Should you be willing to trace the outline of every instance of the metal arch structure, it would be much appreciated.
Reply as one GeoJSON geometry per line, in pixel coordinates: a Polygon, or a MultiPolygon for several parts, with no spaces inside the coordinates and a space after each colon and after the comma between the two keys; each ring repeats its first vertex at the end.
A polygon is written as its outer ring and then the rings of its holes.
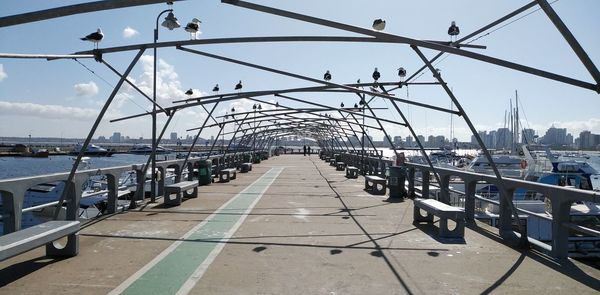
{"type": "MultiPolygon", "coordinates": [[[[319,85],[293,89],[282,89],[222,94],[176,101],[174,106],[164,107],[154,104],[157,110],[112,120],[114,122],[145,116],[167,115],[168,119],[162,130],[161,135],[153,145],[154,151],[172,118],[183,109],[201,106],[207,114],[186,156],[186,162],[204,129],[219,127],[219,134],[232,134],[228,149],[234,141],[244,144],[252,143],[255,150],[258,137],[260,148],[268,148],[272,139],[291,134],[314,137],[323,148],[338,151],[358,151],[351,141],[362,133],[361,150],[364,154],[366,128],[382,130],[390,141],[390,137],[385,130],[383,123],[401,125],[409,129],[431,169],[435,170],[414,130],[398,106],[399,102],[459,116],[463,118],[491,164],[497,179],[502,183],[502,176],[494,165],[490,154],[458,100],[439,73],[433,68],[432,63],[445,53],[483,62],[600,93],[600,75],[596,66],[579,43],[546,0],[535,0],[454,42],[419,40],[393,34],[375,31],[346,24],[238,0],[221,0],[224,4],[328,27],[364,36],[360,37],[328,36],[282,36],[248,37],[162,42],[106,48],[58,56],[44,55],[19,56],[5,53],[0,58],[88,58],[92,56],[105,65],[119,77],[119,82],[106,102],[89,133],[71,171],[69,179],[73,178],[77,166],[104,114],[122,85],[126,82],[147,99],[151,97],[126,78],[146,49],[170,47],[186,53],[222,61],[307,81],[319,85]],[[364,90],[373,83],[352,84],[339,84],[226,57],[189,48],[196,45],[246,43],[265,43],[270,42],[361,42],[401,44],[410,46],[424,65],[404,81],[380,82],[375,89],[364,90]],[[471,51],[464,48],[485,49],[485,46],[465,44],[466,40],[507,21],[536,6],[540,6],[591,75],[593,82],[584,81],[471,51]],[[234,115],[245,116],[241,119],[223,120],[220,124],[213,114],[219,104],[246,98],[261,103],[270,104],[257,98],[271,95],[305,105],[305,109],[297,108],[278,103],[280,107],[290,112],[261,110],[234,115]],[[429,85],[442,87],[453,103],[457,110],[450,109],[395,97],[391,92],[405,85],[429,85]],[[357,95],[363,103],[359,108],[338,108],[292,97],[290,93],[310,93],[316,95],[330,92],[357,95]],[[391,103],[404,122],[394,122],[378,116],[375,108],[370,107],[367,97],[383,99],[391,103]],[[134,50],[138,52],[126,71],[122,75],[103,59],[108,54],[134,50]],[[414,83],[413,79],[424,70],[433,72],[436,82],[414,83]],[[434,58],[428,59],[420,52],[424,48],[439,52],[434,58]],[[231,133],[224,132],[228,124],[233,125],[235,131],[231,133]],[[358,118],[376,122],[375,126],[361,122],[358,118]],[[242,128],[251,122],[250,128],[242,128]],[[208,124],[209,119],[217,124],[208,124]],[[206,109],[208,105],[212,106],[210,110],[206,109]]],[[[114,8],[163,2],[154,0],[122,1],[107,0],[77,5],[25,15],[0,18],[0,27],[75,14],[114,8]]],[[[521,232],[521,241],[525,244],[526,238],[511,200],[504,193],[501,200],[511,208],[521,232]]],[[[510,215],[504,214],[500,221],[501,233],[511,231],[510,215]]],[[[434,174],[440,184],[438,174],[434,174]]],[[[505,191],[500,184],[499,190],[505,191]]],[[[59,215],[56,209],[55,218],[59,215]]]]}

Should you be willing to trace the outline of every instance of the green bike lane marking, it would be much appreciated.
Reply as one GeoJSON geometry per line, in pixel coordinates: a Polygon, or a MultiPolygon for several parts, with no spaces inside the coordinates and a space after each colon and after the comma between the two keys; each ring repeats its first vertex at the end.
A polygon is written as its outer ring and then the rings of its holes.
{"type": "Polygon", "coordinates": [[[186,233],[179,241],[175,242],[166,249],[145,266],[116,288],[109,294],[187,294],[199,279],[224,246],[226,241],[235,233],[248,214],[284,168],[278,167],[270,170],[222,206],[205,220],[186,233]],[[225,209],[228,214],[218,214],[225,209]]]}

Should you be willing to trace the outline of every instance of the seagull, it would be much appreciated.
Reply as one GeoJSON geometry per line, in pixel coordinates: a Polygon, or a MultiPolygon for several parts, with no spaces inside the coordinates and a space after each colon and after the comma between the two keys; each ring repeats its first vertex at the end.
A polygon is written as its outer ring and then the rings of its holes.
{"type": "Polygon", "coordinates": [[[344,104],[343,101],[340,105],[341,108],[344,108],[344,104]]]}
{"type": "Polygon", "coordinates": [[[377,31],[381,31],[385,29],[386,21],[381,19],[376,19],[375,21],[374,19],[373,26],[372,24],[373,29],[377,31]]]}
{"type": "Polygon", "coordinates": [[[214,92],[219,92],[220,88],[219,90],[219,86],[217,83],[212,90],[214,92]]]}
{"type": "Polygon", "coordinates": [[[398,70],[398,75],[401,79],[402,78],[406,76],[406,70],[402,67],[401,66],[398,70]]]}
{"type": "Polygon", "coordinates": [[[189,96],[193,95],[193,91],[191,88],[184,93],[189,96]]]}
{"type": "Polygon", "coordinates": [[[237,90],[241,91],[241,90],[243,86],[242,87],[242,82],[241,79],[237,85],[236,83],[235,90],[237,90]]]}
{"type": "Polygon", "coordinates": [[[332,75],[331,75],[329,70],[328,69],[324,75],[324,80],[326,81],[330,81],[332,77],[332,75]]]}
{"type": "Polygon", "coordinates": [[[456,22],[452,20],[451,25],[448,29],[448,33],[451,37],[459,35],[460,31],[458,26],[456,26],[456,22]]]}
{"type": "Polygon", "coordinates": [[[377,81],[380,77],[380,73],[379,73],[377,68],[375,68],[373,73],[372,76],[375,81],[377,81]]]}
{"type": "Polygon", "coordinates": [[[358,108],[358,104],[356,102],[354,105],[354,108],[358,108]]]}
{"type": "MultiPolygon", "coordinates": [[[[359,78],[356,82],[357,84],[361,84],[361,80],[359,78]]],[[[357,89],[358,88],[364,89],[363,88],[361,85],[357,85],[357,89]]]]}
{"type": "Polygon", "coordinates": [[[193,18],[192,21],[187,24],[185,28],[184,28],[186,32],[189,32],[192,40],[194,40],[197,38],[197,34],[199,31],[199,24],[202,23],[201,21],[196,18],[193,18]]]}
{"type": "Polygon", "coordinates": [[[80,39],[84,41],[89,41],[95,44],[95,48],[97,49],[98,43],[102,40],[104,36],[101,29],[99,27],[96,32],[88,34],[88,35],[80,39]]]}

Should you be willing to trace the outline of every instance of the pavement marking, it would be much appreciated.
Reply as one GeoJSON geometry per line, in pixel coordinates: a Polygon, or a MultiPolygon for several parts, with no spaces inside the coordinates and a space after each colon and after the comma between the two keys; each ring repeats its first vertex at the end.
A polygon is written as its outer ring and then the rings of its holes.
{"type": "Polygon", "coordinates": [[[210,264],[214,260],[230,237],[234,234],[264,193],[284,169],[279,167],[270,169],[262,176],[224,204],[212,214],[185,234],[177,241],[172,244],[147,264],[108,294],[187,294],[202,276],[210,264]],[[219,214],[222,210],[227,210],[228,214],[219,214]]]}

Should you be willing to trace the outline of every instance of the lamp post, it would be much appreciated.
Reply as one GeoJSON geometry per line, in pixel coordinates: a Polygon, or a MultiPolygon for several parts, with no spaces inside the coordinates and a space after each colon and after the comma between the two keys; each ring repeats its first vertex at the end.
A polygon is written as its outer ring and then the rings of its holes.
{"type": "Polygon", "coordinates": [[[152,137],[151,170],[152,168],[151,177],[151,197],[153,200],[156,196],[156,180],[155,176],[156,166],[156,157],[155,157],[157,145],[158,145],[156,135],[156,109],[157,71],[157,51],[156,44],[158,40],[158,36],[159,20],[162,15],[168,12],[169,13],[163,22],[161,26],[168,28],[170,31],[181,26],[173,14],[173,9],[169,8],[159,13],[156,19],[156,23],[154,33],[154,39],[153,41],[154,45],[153,52],[154,56],[153,61],[153,101],[152,124],[152,137]]]}
{"type": "Polygon", "coordinates": [[[222,124],[223,124],[222,129],[222,135],[221,152],[224,156],[225,154],[225,147],[224,143],[225,139],[225,126],[226,126],[225,122],[228,118],[229,116],[227,111],[226,110],[226,115],[224,116],[222,124]]]}
{"type": "Polygon", "coordinates": [[[257,108],[259,111],[262,110],[262,106],[259,104],[255,104],[253,105],[254,115],[254,121],[253,140],[253,146],[252,151],[253,149],[252,157],[253,155],[253,162],[256,156],[256,134],[256,114],[257,108]]]}

